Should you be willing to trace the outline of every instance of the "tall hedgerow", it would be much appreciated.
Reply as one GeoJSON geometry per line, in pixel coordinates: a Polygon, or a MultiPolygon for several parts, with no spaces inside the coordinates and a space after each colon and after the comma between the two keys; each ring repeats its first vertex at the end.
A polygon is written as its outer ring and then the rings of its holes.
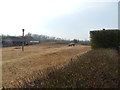
{"type": "Polygon", "coordinates": [[[100,30],[96,31],[90,31],[91,45],[93,49],[98,48],[117,48],[120,43],[120,30],[100,30]]]}

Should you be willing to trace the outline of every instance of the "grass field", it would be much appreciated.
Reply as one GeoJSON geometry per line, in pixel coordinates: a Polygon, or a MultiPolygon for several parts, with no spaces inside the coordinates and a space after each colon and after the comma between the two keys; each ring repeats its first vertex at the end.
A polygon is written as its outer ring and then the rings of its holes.
{"type": "Polygon", "coordinates": [[[25,84],[29,82],[33,81],[37,78],[35,77],[43,77],[47,75],[47,73],[51,72],[54,69],[62,67],[67,64],[71,61],[71,58],[75,58],[75,57],[80,55],[87,51],[88,51],[91,49],[90,46],[85,46],[77,45],[74,47],[69,47],[68,48],[67,43],[56,43],[52,42],[50,43],[45,43],[37,45],[29,46],[25,46],[25,51],[23,52],[22,53],[21,49],[14,49],[17,47],[7,47],[2,49],[2,81],[3,79],[2,84],[5,88],[16,88],[20,87],[25,84]]]}
{"type": "Polygon", "coordinates": [[[56,70],[49,73],[46,78],[41,79],[39,78],[35,80],[35,81],[28,84],[23,87],[36,88],[36,87],[39,88],[118,88],[119,79],[118,74],[118,60],[120,56],[118,54],[116,50],[112,49],[98,49],[96,50],[92,50],[82,55],[81,55],[69,62],[69,64],[62,68],[56,70]]]}

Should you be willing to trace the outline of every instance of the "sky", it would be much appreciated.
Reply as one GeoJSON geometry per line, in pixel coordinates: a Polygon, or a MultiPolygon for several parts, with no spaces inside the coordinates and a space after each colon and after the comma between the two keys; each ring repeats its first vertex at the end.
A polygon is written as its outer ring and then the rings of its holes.
{"type": "Polygon", "coordinates": [[[104,28],[107,29],[117,29],[118,27],[118,1],[120,0],[1,0],[0,3],[0,34],[11,35],[15,35],[17,36],[22,35],[22,29],[25,29],[25,34],[29,33],[43,35],[52,36],[66,39],[70,39],[89,40],[90,38],[89,31],[94,30],[100,30],[104,28]]]}
{"type": "Polygon", "coordinates": [[[120,0],[118,3],[118,29],[120,29],[120,0]]]}

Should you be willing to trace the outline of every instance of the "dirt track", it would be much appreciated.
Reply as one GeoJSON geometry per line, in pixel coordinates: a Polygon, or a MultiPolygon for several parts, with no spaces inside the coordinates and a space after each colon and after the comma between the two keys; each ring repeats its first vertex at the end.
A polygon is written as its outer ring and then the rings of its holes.
{"type": "MultiPolygon", "coordinates": [[[[50,43],[46,43],[44,44],[37,45],[31,46],[26,46],[24,52],[21,51],[21,49],[13,49],[16,47],[11,47],[3,48],[2,55],[2,64],[3,86],[9,88],[13,87],[17,87],[25,83],[25,81],[29,82],[31,80],[27,79],[31,76],[34,76],[35,73],[39,71],[42,71],[46,70],[46,68],[53,67],[60,67],[68,63],[71,59],[72,58],[85,52],[89,50],[90,50],[90,48],[89,46],[85,46],[77,45],[74,47],[69,47],[65,44],[50,43]]],[[[39,77],[41,76],[38,73],[39,77]]],[[[42,76],[42,72],[41,73],[42,76]]]]}

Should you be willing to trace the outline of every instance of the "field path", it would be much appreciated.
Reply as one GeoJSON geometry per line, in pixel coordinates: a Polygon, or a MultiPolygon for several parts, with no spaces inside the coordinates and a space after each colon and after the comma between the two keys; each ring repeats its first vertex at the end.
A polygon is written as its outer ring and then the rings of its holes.
{"type": "MultiPolygon", "coordinates": [[[[18,87],[23,84],[27,81],[28,82],[31,80],[27,79],[31,76],[35,76],[35,73],[46,70],[47,68],[54,67],[60,67],[66,64],[73,58],[76,56],[81,54],[91,49],[90,46],[85,46],[77,45],[74,47],[68,47],[67,44],[57,43],[44,43],[44,44],[29,46],[25,46],[25,51],[23,52],[22,53],[21,49],[15,49],[15,47],[7,47],[2,49],[2,73],[3,77],[2,78],[3,82],[2,83],[4,87],[10,88],[14,87],[18,87]]],[[[43,74],[41,73],[40,73],[41,75],[43,74]]],[[[40,78],[40,75],[39,76],[40,78]]]]}

